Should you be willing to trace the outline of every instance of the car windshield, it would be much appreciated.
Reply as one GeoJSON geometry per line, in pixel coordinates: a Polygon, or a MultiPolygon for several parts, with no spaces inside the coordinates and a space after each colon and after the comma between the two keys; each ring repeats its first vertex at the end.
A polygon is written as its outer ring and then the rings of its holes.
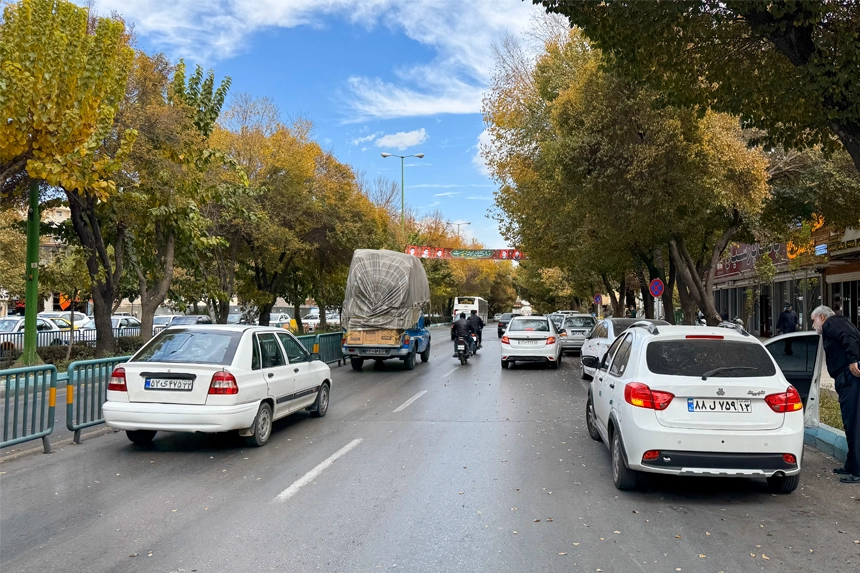
{"type": "MultiPolygon", "coordinates": [[[[630,328],[634,324],[638,322],[643,322],[644,319],[629,319],[624,318],[620,319],[611,319],[614,331],[616,337],[630,328]]],[[[648,319],[647,322],[657,325],[669,325],[669,323],[665,321],[648,319]]]]}
{"type": "Polygon", "coordinates": [[[319,314],[308,314],[302,317],[303,322],[304,321],[315,320],[319,320],[320,317],[319,314]]]}
{"type": "Polygon", "coordinates": [[[675,340],[655,340],[648,345],[646,355],[648,369],[655,374],[664,375],[699,377],[711,371],[729,366],[734,369],[727,369],[713,373],[710,377],[740,378],[773,376],[776,372],[771,356],[763,346],[753,342],[707,339],[677,339],[675,340]]]}
{"type": "Polygon", "coordinates": [[[178,316],[173,319],[170,324],[173,326],[176,325],[188,325],[197,324],[198,318],[195,314],[190,316],[178,316]]]}
{"type": "Polygon", "coordinates": [[[557,328],[561,327],[561,325],[564,320],[564,316],[562,315],[550,315],[550,318],[556,326],[557,328]]]}
{"type": "Polygon", "coordinates": [[[231,364],[242,333],[236,332],[193,330],[177,330],[169,329],[161,333],[136,354],[131,361],[137,362],[190,363],[225,365],[231,364]]]}
{"type": "Polygon", "coordinates": [[[586,316],[580,317],[567,317],[564,324],[566,328],[592,328],[595,324],[596,320],[592,317],[586,316]]]}
{"type": "Polygon", "coordinates": [[[240,323],[241,320],[243,315],[239,313],[235,313],[237,314],[229,314],[227,318],[227,323],[230,324],[236,324],[240,323]]]}
{"type": "Polygon", "coordinates": [[[512,332],[517,331],[533,331],[546,332],[550,331],[548,319],[544,318],[518,318],[511,321],[508,330],[512,332]]]}
{"type": "Polygon", "coordinates": [[[4,320],[0,320],[0,332],[13,332],[18,324],[18,319],[6,319],[4,320]]]}

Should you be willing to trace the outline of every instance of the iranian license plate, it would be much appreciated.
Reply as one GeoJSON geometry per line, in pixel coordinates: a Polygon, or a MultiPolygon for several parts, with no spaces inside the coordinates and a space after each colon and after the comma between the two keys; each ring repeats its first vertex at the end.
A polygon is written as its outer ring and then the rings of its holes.
{"type": "Polygon", "coordinates": [[[465,350],[465,345],[458,345],[458,351],[461,350],[465,350]]]}
{"type": "Polygon", "coordinates": [[[365,351],[368,355],[369,354],[379,355],[388,354],[388,351],[383,349],[368,349],[365,351]]]}
{"type": "Polygon", "coordinates": [[[731,399],[721,400],[688,398],[688,412],[716,412],[739,413],[751,413],[751,400],[747,399],[731,399]]]}
{"type": "Polygon", "coordinates": [[[168,390],[191,391],[193,387],[193,380],[187,379],[170,379],[148,378],[145,381],[145,390],[168,390]]]}
{"type": "Polygon", "coordinates": [[[543,341],[537,340],[522,340],[518,343],[521,345],[537,345],[543,343],[543,341]]]}

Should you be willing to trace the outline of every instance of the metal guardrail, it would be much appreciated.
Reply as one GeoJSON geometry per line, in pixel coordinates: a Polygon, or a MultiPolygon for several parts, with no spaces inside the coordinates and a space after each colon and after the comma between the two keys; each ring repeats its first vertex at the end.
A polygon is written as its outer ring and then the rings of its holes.
{"type": "Polygon", "coordinates": [[[3,437],[0,448],[42,438],[44,453],[52,453],[49,437],[54,428],[56,395],[57,371],[54,365],[45,365],[0,371],[0,380],[5,388],[3,422],[3,437]]]}
{"type": "Polygon", "coordinates": [[[112,373],[116,366],[129,360],[130,356],[72,362],[68,368],[68,378],[66,392],[66,427],[74,433],[73,443],[80,444],[81,440],[81,429],[104,423],[102,407],[106,399],[106,389],[112,373]]]}
{"type": "Polygon", "coordinates": [[[344,334],[340,332],[331,333],[321,334],[317,335],[317,340],[314,351],[319,353],[323,361],[327,363],[337,362],[339,366],[343,364],[345,360],[343,355],[342,344],[344,334]]]}
{"type": "MultiPolygon", "coordinates": [[[[11,357],[12,353],[16,351],[22,351],[24,347],[24,332],[17,332],[15,333],[0,333],[0,359],[11,357]]],[[[69,340],[69,331],[56,330],[58,331],[39,331],[36,333],[37,347],[54,346],[67,345],[69,340]]]]}

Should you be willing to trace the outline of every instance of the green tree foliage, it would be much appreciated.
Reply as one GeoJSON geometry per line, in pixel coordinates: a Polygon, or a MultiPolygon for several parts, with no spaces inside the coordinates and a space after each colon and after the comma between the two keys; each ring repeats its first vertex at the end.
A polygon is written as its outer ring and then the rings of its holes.
{"type": "Polygon", "coordinates": [[[819,144],[832,151],[837,145],[834,134],[860,170],[860,90],[856,81],[860,74],[860,42],[856,41],[860,22],[860,3],[847,1],[785,0],[762,2],[743,0],[675,0],[656,2],[631,2],[616,0],[532,0],[551,11],[567,16],[572,24],[583,30],[611,59],[612,67],[658,90],[668,103],[684,106],[693,105],[739,115],[746,126],[766,130],[764,139],[794,150],[819,144]]]}
{"type": "Polygon", "coordinates": [[[119,169],[135,138],[135,130],[115,130],[114,119],[124,95],[127,77],[134,56],[123,23],[115,19],[90,19],[87,11],[65,0],[22,0],[6,7],[0,34],[0,115],[9,119],[0,125],[0,180],[5,183],[4,192],[14,189],[27,177],[41,179],[65,192],[71,210],[73,227],[88,256],[86,265],[93,284],[94,313],[98,328],[97,354],[102,355],[113,350],[114,340],[110,322],[111,306],[123,268],[125,230],[121,225],[111,229],[103,228],[102,223],[114,209],[110,199],[117,194],[117,186],[111,176],[119,169]],[[107,244],[115,245],[114,256],[109,255],[107,244]]]}
{"type": "Polygon", "coordinates": [[[24,220],[18,212],[12,209],[0,211],[0,293],[5,290],[5,296],[12,298],[24,296],[25,282],[24,278],[26,245],[26,235],[21,231],[24,220]]]}

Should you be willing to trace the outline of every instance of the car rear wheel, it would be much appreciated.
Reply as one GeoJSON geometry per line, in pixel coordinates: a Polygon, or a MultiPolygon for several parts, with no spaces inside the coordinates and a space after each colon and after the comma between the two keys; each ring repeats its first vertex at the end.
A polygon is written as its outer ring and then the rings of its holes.
{"type": "Polygon", "coordinates": [[[620,432],[616,431],[613,434],[611,445],[612,471],[613,482],[616,488],[620,490],[630,490],[636,487],[638,480],[638,472],[629,469],[626,464],[624,458],[624,454],[620,432]]]}
{"type": "Polygon", "coordinates": [[[509,362],[505,360],[502,360],[501,363],[501,368],[504,369],[508,369],[509,367],[509,362]]]}
{"type": "Polygon", "coordinates": [[[328,383],[323,383],[320,388],[317,398],[311,410],[311,416],[316,418],[325,417],[329,403],[329,398],[330,392],[328,383]]]}
{"type": "Polygon", "coordinates": [[[767,478],[768,485],[771,492],[776,493],[792,493],[798,487],[800,475],[798,474],[791,476],[776,476],[767,478]]]}
{"type": "Polygon", "coordinates": [[[127,430],[126,433],[129,440],[134,444],[144,446],[151,444],[156,434],[156,431],[150,430],[127,430]]]}
{"type": "Polygon", "coordinates": [[[600,441],[601,439],[596,423],[593,401],[590,394],[587,403],[586,422],[588,431],[590,438],[596,441],[600,441]]]}
{"type": "Polygon", "coordinates": [[[253,430],[253,434],[245,439],[248,444],[255,447],[262,447],[267,443],[271,435],[272,423],[272,406],[267,402],[263,402],[260,406],[258,413],[254,421],[253,430]]]}
{"type": "Polygon", "coordinates": [[[361,371],[363,367],[364,360],[360,358],[350,358],[350,361],[352,369],[356,371],[361,371]]]}
{"type": "Polygon", "coordinates": [[[413,370],[415,367],[415,349],[413,348],[404,360],[406,370],[413,370]]]}
{"type": "Polygon", "coordinates": [[[421,354],[421,361],[425,363],[429,361],[430,357],[431,348],[431,344],[429,340],[426,348],[421,354]]]}

